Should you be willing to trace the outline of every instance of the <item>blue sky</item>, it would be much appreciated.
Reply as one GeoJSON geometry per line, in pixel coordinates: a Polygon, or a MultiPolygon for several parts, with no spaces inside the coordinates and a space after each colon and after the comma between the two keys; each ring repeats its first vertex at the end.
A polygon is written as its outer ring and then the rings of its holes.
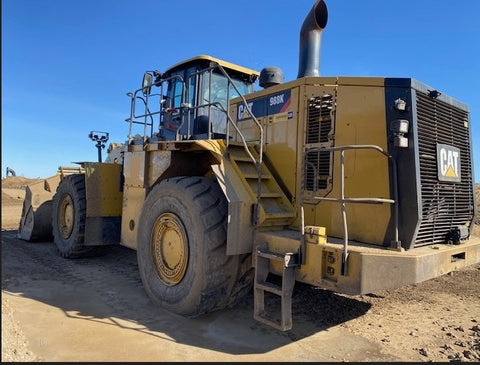
{"type": "MultiPolygon", "coordinates": [[[[97,151],[87,134],[92,130],[110,132],[110,142],[125,142],[129,127],[124,121],[129,113],[129,101],[125,94],[140,87],[143,71],[155,69],[162,71],[181,60],[200,54],[209,54],[251,68],[259,70],[266,66],[277,66],[283,69],[287,81],[296,78],[298,67],[298,40],[300,27],[314,0],[283,1],[279,0],[178,0],[174,2],[161,0],[130,1],[124,0],[2,0],[2,178],[8,165],[24,177],[47,177],[56,173],[58,165],[69,166],[74,161],[97,161],[97,151]]],[[[326,0],[330,17],[322,39],[321,74],[327,76],[364,76],[413,77],[469,105],[474,145],[475,181],[480,183],[480,21],[480,0],[420,0],[386,1],[382,0],[326,0]]]]}

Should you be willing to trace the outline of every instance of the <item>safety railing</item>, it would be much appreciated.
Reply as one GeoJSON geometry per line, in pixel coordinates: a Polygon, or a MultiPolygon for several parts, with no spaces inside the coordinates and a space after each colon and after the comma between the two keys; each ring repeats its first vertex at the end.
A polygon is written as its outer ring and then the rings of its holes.
{"type": "MultiPolygon", "coordinates": [[[[394,208],[394,239],[391,243],[392,248],[401,249],[401,243],[399,240],[398,223],[399,218],[397,170],[396,163],[392,156],[385,151],[381,147],[374,145],[345,145],[347,146],[329,147],[311,147],[305,149],[303,161],[306,166],[306,158],[309,153],[316,152],[340,152],[340,177],[339,181],[340,187],[340,198],[334,198],[313,196],[311,199],[322,201],[338,202],[341,206],[341,210],[344,238],[342,258],[342,275],[346,275],[348,269],[347,265],[349,252],[349,241],[346,208],[346,203],[384,203],[393,204],[394,208]],[[376,151],[388,158],[392,168],[392,179],[393,199],[379,198],[357,198],[345,197],[345,150],[371,150],[376,151]]],[[[302,172],[301,211],[301,240],[302,260],[304,260],[304,256],[305,249],[303,208],[304,202],[304,175],[304,166],[302,172]]],[[[316,170],[315,166],[310,167],[316,170]]],[[[318,174],[315,172],[315,176],[318,174]]]]}
{"type": "Polygon", "coordinates": [[[162,79],[161,83],[155,85],[160,87],[160,92],[155,94],[145,93],[143,87],[133,92],[127,93],[131,101],[130,116],[125,121],[129,123],[129,129],[128,138],[129,144],[133,139],[132,134],[133,124],[143,125],[144,128],[143,133],[143,141],[146,141],[147,136],[153,136],[154,132],[155,117],[158,116],[158,125],[160,126],[164,120],[162,118],[167,113],[173,111],[173,108],[165,107],[164,90],[164,84],[172,80],[177,79],[182,83],[182,94],[181,98],[182,102],[179,112],[183,114],[183,109],[189,106],[184,104],[185,96],[185,83],[182,77],[178,75],[175,75],[165,79],[162,79]],[[150,103],[150,100],[158,96],[158,110],[151,110],[150,108],[153,103],[150,103]],[[139,99],[143,105],[143,111],[137,114],[137,102],[139,99]],[[147,132],[148,128],[150,129],[148,135],[147,132]]]}
{"type": "MultiPolygon", "coordinates": [[[[258,150],[258,154],[259,158],[258,161],[254,158],[250,151],[244,136],[241,132],[236,123],[230,117],[229,113],[227,113],[228,120],[226,140],[227,148],[228,148],[230,137],[228,126],[232,125],[240,138],[241,138],[244,148],[246,152],[257,168],[257,201],[254,207],[253,217],[254,216],[253,222],[255,226],[259,223],[260,210],[261,190],[263,154],[264,132],[262,125],[255,116],[252,111],[246,100],[233,81],[223,68],[219,65],[218,65],[221,72],[229,81],[241,99],[246,111],[251,117],[254,123],[257,127],[259,131],[258,150]]],[[[227,98],[228,102],[227,110],[230,110],[229,105],[229,98],[227,98]]]]}

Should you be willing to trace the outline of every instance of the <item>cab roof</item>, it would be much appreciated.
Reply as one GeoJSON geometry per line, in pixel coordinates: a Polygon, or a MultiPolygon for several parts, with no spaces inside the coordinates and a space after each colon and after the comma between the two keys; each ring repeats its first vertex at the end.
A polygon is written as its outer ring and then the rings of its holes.
{"type": "Polygon", "coordinates": [[[206,55],[199,55],[180,62],[169,68],[165,73],[168,74],[177,70],[186,68],[191,65],[204,62],[210,62],[217,63],[224,68],[228,70],[247,75],[253,75],[256,79],[261,74],[257,71],[241,66],[219,59],[212,56],[206,55]]]}

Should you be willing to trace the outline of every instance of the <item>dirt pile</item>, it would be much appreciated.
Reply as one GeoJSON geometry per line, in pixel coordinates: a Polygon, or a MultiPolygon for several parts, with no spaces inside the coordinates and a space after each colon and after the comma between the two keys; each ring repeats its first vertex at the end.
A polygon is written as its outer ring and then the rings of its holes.
{"type": "Polygon", "coordinates": [[[480,279],[480,265],[477,264],[449,274],[417,284],[391,290],[382,291],[369,295],[364,295],[356,297],[360,302],[371,306],[367,313],[342,325],[354,333],[381,345],[385,352],[391,352],[399,355],[405,353],[400,358],[404,360],[429,361],[480,361],[480,287],[476,284],[480,279]]]}
{"type": "Polygon", "coordinates": [[[2,191],[2,197],[1,195],[2,203],[2,204],[19,205],[23,204],[23,200],[21,196],[14,197],[4,191],[2,191]]]}
{"type": "Polygon", "coordinates": [[[2,189],[25,189],[28,184],[36,183],[37,182],[43,180],[39,178],[34,179],[32,178],[27,178],[19,176],[11,176],[9,177],[3,178],[1,181],[1,185],[2,189]]]}
{"type": "Polygon", "coordinates": [[[2,204],[13,205],[23,205],[24,193],[27,185],[43,180],[38,178],[36,179],[27,178],[19,176],[12,176],[1,179],[2,195],[2,204]]]}

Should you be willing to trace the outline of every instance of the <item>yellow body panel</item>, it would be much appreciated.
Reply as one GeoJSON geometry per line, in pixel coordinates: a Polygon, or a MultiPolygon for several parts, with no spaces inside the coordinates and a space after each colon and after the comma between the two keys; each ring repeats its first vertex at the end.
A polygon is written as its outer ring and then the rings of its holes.
{"type": "Polygon", "coordinates": [[[121,244],[128,247],[135,249],[137,248],[138,223],[142,208],[146,195],[146,189],[142,187],[129,186],[125,186],[123,197],[123,212],[121,222],[121,244]]]}
{"type": "MultiPolygon", "coordinates": [[[[383,84],[383,79],[362,79],[363,85],[350,85],[354,79],[340,80],[337,88],[335,128],[335,146],[358,145],[375,145],[387,150],[385,111],[385,98],[383,84]],[[376,83],[383,86],[370,86],[376,83]]],[[[388,158],[375,151],[369,150],[351,150],[345,152],[345,196],[353,198],[385,198],[391,198],[388,158]]],[[[383,245],[391,214],[391,206],[387,204],[359,204],[347,203],[347,212],[348,232],[351,239],[374,244],[383,245]]],[[[309,224],[327,226],[328,234],[337,237],[343,237],[343,227],[341,215],[341,208],[339,203],[322,201],[324,202],[305,205],[307,210],[311,211],[315,205],[315,217],[313,222],[305,222],[309,224]]],[[[334,158],[333,183],[333,190],[326,196],[336,198],[340,198],[340,155],[337,151],[334,158]]]]}
{"type": "Polygon", "coordinates": [[[118,217],[122,215],[122,207],[121,174],[122,166],[118,164],[102,163],[96,163],[88,162],[84,164],[86,181],[87,217],[118,217]]]}
{"type": "Polygon", "coordinates": [[[295,87],[291,89],[291,102],[290,107],[284,112],[267,117],[266,132],[266,144],[265,153],[268,160],[274,167],[276,173],[291,194],[293,199],[295,199],[295,183],[297,176],[297,156],[298,136],[303,134],[299,130],[299,124],[287,118],[288,113],[294,113],[294,120],[296,114],[298,117],[299,91],[299,87],[295,87]]]}
{"type": "Polygon", "coordinates": [[[133,151],[125,152],[124,157],[124,177],[123,208],[121,223],[121,244],[128,247],[136,249],[137,245],[137,236],[139,219],[141,211],[146,195],[145,181],[148,177],[145,167],[147,152],[141,150],[139,151],[133,151]]]}
{"type": "MultiPolygon", "coordinates": [[[[274,86],[258,92],[251,98],[247,97],[247,101],[254,101],[265,97],[268,104],[268,96],[290,90],[290,105],[280,113],[257,117],[264,129],[265,142],[264,149],[266,159],[274,175],[284,188],[298,212],[300,204],[299,198],[302,175],[301,168],[306,129],[307,110],[310,98],[327,94],[333,95],[335,103],[334,124],[334,132],[332,142],[320,144],[317,147],[339,146],[361,144],[375,145],[387,150],[385,110],[384,78],[351,78],[309,77],[274,86]]],[[[345,196],[355,198],[391,198],[388,159],[377,151],[345,151],[345,196]]],[[[391,218],[391,206],[387,204],[353,204],[347,203],[348,232],[351,239],[381,245],[385,244],[385,237],[391,218]]],[[[326,226],[329,235],[343,238],[343,228],[339,203],[309,200],[307,194],[305,202],[305,225],[326,226]]],[[[332,187],[322,195],[331,198],[340,198],[340,154],[335,152],[331,178],[332,187]]],[[[259,129],[251,119],[237,123],[248,142],[259,138],[259,129]]],[[[240,100],[235,98],[230,109],[230,116],[237,121],[237,104],[240,100]]],[[[299,228],[300,222],[298,218],[292,226],[299,228]]]]}

